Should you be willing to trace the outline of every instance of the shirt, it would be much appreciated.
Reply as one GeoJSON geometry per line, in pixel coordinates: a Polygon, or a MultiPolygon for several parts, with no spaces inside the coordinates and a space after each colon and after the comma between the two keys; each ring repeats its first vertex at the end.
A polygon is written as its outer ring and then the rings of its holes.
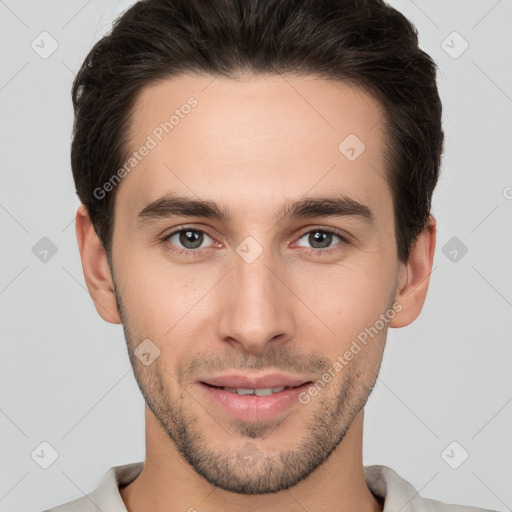
{"type": "MultiPolygon", "coordinates": [[[[373,495],[384,500],[383,512],[497,512],[486,509],[463,505],[449,504],[435,500],[421,497],[416,489],[391,468],[383,465],[363,466],[367,485],[373,495]]],[[[143,467],[143,461],[119,466],[114,466],[107,471],[96,490],[77,499],[45,511],[43,512],[128,512],[119,491],[119,486],[124,487],[136,479],[143,467]]]]}

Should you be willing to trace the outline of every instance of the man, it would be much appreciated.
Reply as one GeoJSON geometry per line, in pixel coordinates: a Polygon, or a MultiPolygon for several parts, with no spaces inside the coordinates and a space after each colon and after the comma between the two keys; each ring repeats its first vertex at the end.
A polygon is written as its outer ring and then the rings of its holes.
{"type": "Polygon", "coordinates": [[[388,327],[404,327],[418,318],[427,293],[437,230],[429,210],[443,152],[442,109],[436,85],[436,65],[419,47],[415,28],[398,12],[379,0],[150,0],[137,3],[115,22],[112,32],[97,43],[85,60],[72,87],[75,119],[71,166],[81,204],[75,219],[85,281],[98,312],[106,322],[122,323],[134,373],[146,403],[146,461],[110,468],[95,492],[51,510],[58,512],[92,510],[107,512],[239,511],[474,511],[483,510],[424,498],[390,467],[362,465],[363,414],[380,368],[388,327]]]}

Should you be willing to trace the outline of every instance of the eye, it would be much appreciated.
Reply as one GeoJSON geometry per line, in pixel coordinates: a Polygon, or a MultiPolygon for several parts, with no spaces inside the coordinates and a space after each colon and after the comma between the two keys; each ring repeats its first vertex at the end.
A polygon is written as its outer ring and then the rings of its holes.
{"type": "MultiPolygon", "coordinates": [[[[205,231],[190,227],[184,226],[161,239],[169,246],[169,250],[178,254],[186,256],[200,256],[206,248],[216,246],[223,246],[211,238],[205,231]],[[213,243],[208,244],[208,239],[213,243]]],[[[341,246],[349,243],[345,237],[329,229],[320,229],[316,228],[305,233],[292,245],[304,247],[308,250],[316,254],[323,253],[329,253],[337,249],[337,245],[341,246]],[[303,238],[311,246],[304,245],[303,238]],[[332,244],[338,238],[338,243],[332,244]]]]}
{"type": "Polygon", "coordinates": [[[181,254],[194,255],[193,253],[201,253],[205,246],[203,245],[206,239],[214,240],[205,232],[201,230],[188,227],[184,227],[169,234],[165,236],[162,240],[176,247],[170,249],[181,254]]]}
{"type": "Polygon", "coordinates": [[[312,245],[309,248],[317,252],[334,250],[336,247],[333,248],[332,243],[335,238],[340,239],[337,245],[341,245],[344,243],[348,243],[347,239],[332,230],[322,229],[315,229],[307,232],[301,236],[295,245],[298,245],[304,247],[299,241],[305,238],[307,242],[312,245]]]}

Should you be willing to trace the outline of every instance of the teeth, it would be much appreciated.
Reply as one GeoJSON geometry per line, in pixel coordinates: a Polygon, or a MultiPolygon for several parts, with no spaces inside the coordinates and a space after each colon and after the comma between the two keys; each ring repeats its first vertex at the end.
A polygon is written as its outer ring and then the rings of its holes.
{"type": "Polygon", "coordinates": [[[235,389],[235,392],[242,395],[249,395],[254,394],[254,390],[253,389],[237,388],[239,389],[235,389]]]}
{"type": "Polygon", "coordinates": [[[283,391],[286,388],[284,387],[262,388],[258,389],[236,388],[222,387],[223,390],[242,395],[249,395],[266,396],[283,391]]]}

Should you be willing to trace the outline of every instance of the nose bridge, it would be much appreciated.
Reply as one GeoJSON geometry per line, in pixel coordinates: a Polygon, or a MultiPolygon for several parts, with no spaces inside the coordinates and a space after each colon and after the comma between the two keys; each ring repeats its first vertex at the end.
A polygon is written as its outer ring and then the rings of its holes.
{"type": "Polygon", "coordinates": [[[221,309],[219,313],[218,332],[220,339],[240,344],[248,351],[255,352],[263,352],[267,344],[279,335],[283,341],[291,336],[292,322],[289,299],[287,289],[276,275],[280,266],[274,259],[270,250],[266,251],[259,250],[248,240],[248,245],[240,244],[233,259],[233,270],[228,274],[229,285],[224,288],[221,309]]]}

